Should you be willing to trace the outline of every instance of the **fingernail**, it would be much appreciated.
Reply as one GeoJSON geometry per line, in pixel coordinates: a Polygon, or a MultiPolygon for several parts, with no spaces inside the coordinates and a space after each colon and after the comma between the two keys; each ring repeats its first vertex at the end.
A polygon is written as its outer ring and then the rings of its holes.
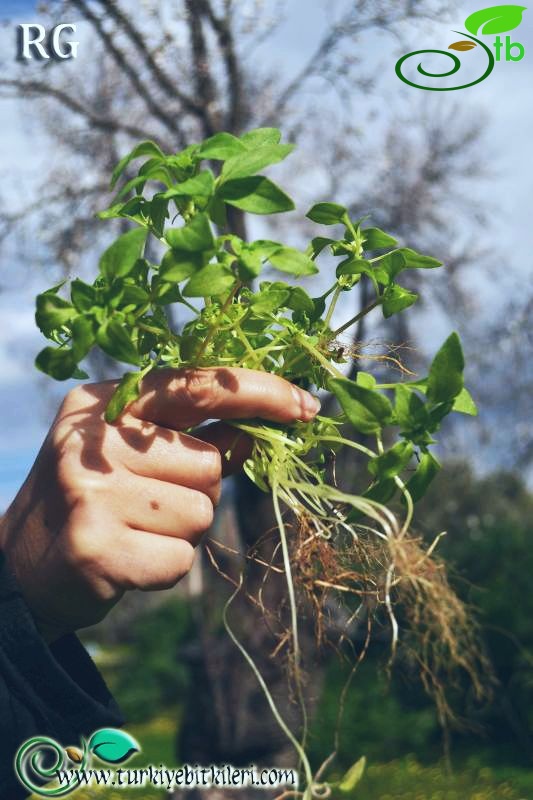
{"type": "Polygon", "coordinates": [[[301,391],[304,409],[307,415],[311,418],[317,414],[320,409],[321,405],[320,401],[313,395],[306,391],[301,391]]]}
{"type": "Polygon", "coordinates": [[[292,384],[291,390],[300,410],[299,418],[304,421],[308,421],[317,414],[321,406],[320,401],[308,392],[292,384]]]}

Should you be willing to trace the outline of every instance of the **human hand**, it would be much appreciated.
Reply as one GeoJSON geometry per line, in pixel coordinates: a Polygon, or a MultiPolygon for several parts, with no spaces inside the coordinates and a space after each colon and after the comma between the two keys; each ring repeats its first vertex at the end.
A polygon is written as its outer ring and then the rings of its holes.
{"type": "Polygon", "coordinates": [[[239,468],[249,454],[250,442],[234,428],[219,422],[203,427],[194,436],[181,432],[209,419],[219,420],[256,417],[282,423],[311,419],[318,412],[318,402],[308,393],[272,374],[245,369],[156,370],[143,381],[140,396],[112,426],[104,422],[104,411],[117,383],[113,381],[79,386],[67,394],[26,482],[1,522],[1,545],[43,636],[51,642],[65,633],[99,622],[128,589],[154,590],[170,588],[191,569],[195,545],[211,524],[219,495],[222,474],[239,468]],[[233,453],[228,463],[221,456],[230,448],[233,453]]]}

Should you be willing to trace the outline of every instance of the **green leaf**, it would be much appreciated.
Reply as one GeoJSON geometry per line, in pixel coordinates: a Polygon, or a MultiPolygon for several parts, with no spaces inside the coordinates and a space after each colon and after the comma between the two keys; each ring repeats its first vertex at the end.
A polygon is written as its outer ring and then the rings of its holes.
{"type": "Polygon", "coordinates": [[[193,253],[181,250],[171,249],[165,253],[161,263],[159,273],[161,277],[168,281],[174,281],[179,282],[189,277],[202,268],[203,264],[202,253],[193,253]]]}
{"type": "Polygon", "coordinates": [[[410,461],[413,454],[413,446],[411,442],[403,441],[393,446],[391,449],[380,455],[369,460],[368,465],[368,469],[371,475],[380,480],[392,478],[400,474],[410,461]]]}
{"type": "Polygon", "coordinates": [[[96,303],[97,294],[95,288],[78,279],[74,279],[71,283],[70,287],[71,293],[71,300],[78,311],[82,312],[89,311],[96,303]]]}
{"type": "Polygon", "coordinates": [[[292,287],[290,291],[290,295],[287,303],[287,307],[295,311],[300,311],[314,316],[315,307],[314,302],[305,290],[300,287],[292,287]]]}
{"type": "Polygon", "coordinates": [[[222,160],[223,161],[241,153],[247,152],[247,149],[241,140],[229,133],[221,132],[205,140],[200,147],[197,154],[203,159],[222,160]]]}
{"type": "Polygon", "coordinates": [[[284,308],[289,300],[291,292],[291,287],[278,283],[274,283],[267,288],[263,288],[252,296],[250,306],[258,313],[269,313],[275,311],[280,308],[284,308]]]}
{"type": "Polygon", "coordinates": [[[144,208],[146,204],[145,198],[141,196],[135,196],[123,204],[115,204],[103,211],[97,213],[96,217],[103,220],[107,219],[124,218],[130,219],[140,224],[144,224],[144,219],[140,213],[144,208]]]}
{"type": "Polygon", "coordinates": [[[35,362],[37,368],[46,374],[58,380],[65,380],[71,378],[75,374],[77,367],[77,362],[72,350],[68,348],[61,348],[45,347],[38,355],[35,362]]]}
{"type": "Polygon", "coordinates": [[[88,750],[94,755],[102,761],[113,764],[125,763],[133,754],[141,750],[140,745],[131,735],[124,731],[111,728],[97,730],[91,737],[88,744],[88,750]]]}
{"type": "Polygon", "coordinates": [[[214,191],[215,183],[213,174],[210,170],[206,170],[193,177],[180,183],[174,185],[164,193],[157,196],[167,199],[184,196],[193,197],[199,197],[206,198],[211,196],[214,191]]]}
{"type": "Polygon", "coordinates": [[[163,236],[165,222],[168,217],[168,201],[164,198],[156,194],[149,203],[149,212],[156,235],[159,237],[163,236]]]}
{"type": "Polygon", "coordinates": [[[103,276],[110,280],[117,277],[123,277],[131,272],[137,260],[141,257],[144,247],[147,235],[147,230],[140,228],[135,228],[120,236],[102,255],[100,259],[100,270],[103,276]]]}
{"type": "Polygon", "coordinates": [[[316,237],[312,239],[309,247],[310,253],[315,259],[328,245],[335,244],[335,240],[325,237],[316,237]]]}
{"type": "Polygon", "coordinates": [[[157,278],[155,282],[152,286],[152,294],[154,302],[158,305],[165,305],[177,302],[182,302],[182,297],[180,289],[176,283],[170,282],[166,282],[157,278]]]}
{"type": "Polygon", "coordinates": [[[106,422],[111,423],[115,422],[126,406],[136,400],[139,396],[140,390],[140,385],[144,374],[141,370],[136,372],[126,372],[119,383],[107,405],[105,413],[105,418],[106,422]]]}
{"type": "Polygon", "coordinates": [[[226,211],[226,207],[222,199],[216,195],[211,196],[207,209],[209,217],[213,223],[223,229],[226,225],[227,219],[226,211]]]}
{"type": "Polygon", "coordinates": [[[161,166],[160,159],[151,159],[142,167],[139,175],[126,182],[114,198],[115,203],[122,199],[134,189],[136,189],[136,194],[141,195],[143,189],[147,182],[152,181],[158,182],[168,187],[172,181],[167,170],[161,166]],[[148,165],[152,168],[147,169],[148,165]]]}
{"type": "Polygon", "coordinates": [[[213,263],[206,266],[199,271],[188,281],[183,290],[183,295],[187,297],[211,297],[226,293],[233,285],[235,281],[235,277],[229,270],[218,263],[213,263]]]}
{"type": "Polygon", "coordinates": [[[37,296],[35,320],[38,327],[43,334],[48,337],[54,331],[60,328],[76,316],[76,309],[68,302],[54,293],[45,292],[37,296]]]}
{"type": "Polygon", "coordinates": [[[374,273],[378,281],[386,285],[393,281],[400,272],[405,269],[407,264],[405,256],[399,251],[394,251],[389,253],[375,263],[374,273]]]}
{"type": "Polygon", "coordinates": [[[141,286],[133,282],[126,282],[123,287],[120,305],[121,307],[133,305],[137,307],[145,305],[149,301],[150,297],[148,291],[141,286]]]}
{"type": "Polygon", "coordinates": [[[116,360],[137,365],[139,364],[139,356],[135,347],[124,327],[116,319],[108,319],[98,330],[96,336],[96,340],[101,349],[116,360]]]}
{"type": "Polygon", "coordinates": [[[269,256],[270,263],[278,270],[298,276],[315,274],[319,271],[313,260],[300,251],[290,247],[281,247],[269,256]]]}
{"type": "Polygon", "coordinates": [[[207,214],[201,213],[193,217],[192,221],[180,228],[173,228],[166,231],[166,239],[171,248],[191,252],[198,252],[212,249],[215,244],[211,227],[207,214]]]}
{"type": "Polygon", "coordinates": [[[464,382],[463,378],[464,358],[459,337],[454,331],[447,339],[436,355],[431,365],[427,381],[427,397],[431,402],[436,403],[452,401],[463,389],[464,382]]]}
{"type": "Polygon", "coordinates": [[[371,263],[364,259],[360,259],[352,257],[345,260],[338,265],[336,269],[336,276],[339,277],[349,275],[371,274],[373,272],[371,263]]]}
{"type": "Polygon", "coordinates": [[[375,377],[371,374],[363,371],[358,371],[356,376],[356,380],[357,384],[366,388],[372,389],[376,386],[377,382],[375,377]]]}
{"type": "Polygon", "coordinates": [[[368,228],[361,231],[364,238],[364,242],[363,247],[365,251],[382,249],[392,247],[398,243],[396,239],[378,228],[368,228]]]}
{"type": "Polygon", "coordinates": [[[133,189],[137,187],[144,187],[148,179],[146,176],[141,175],[133,178],[126,183],[120,190],[117,194],[114,199],[116,203],[124,197],[133,189]]]}
{"type": "Polygon", "coordinates": [[[348,379],[332,378],[328,382],[328,387],[335,395],[348,419],[355,428],[362,433],[369,434],[379,432],[392,416],[392,407],[388,398],[376,391],[363,387],[348,379]]]}
{"type": "Polygon", "coordinates": [[[225,162],[221,175],[221,180],[224,181],[253,175],[265,167],[284,160],[295,147],[291,144],[268,144],[238,155],[233,157],[225,162]]]}
{"type": "Polygon", "coordinates": [[[172,176],[166,164],[167,158],[165,157],[163,164],[160,157],[156,156],[143,163],[138,172],[138,176],[145,176],[157,173],[164,175],[163,181],[168,185],[172,180],[172,176]]]}
{"type": "Polygon", "coordinates": [[[43,293],[51,295],[56,294],[57,294],[62,287],[67,283],[67,279],[64,279],[47,290],[43,293]]]}
{"type": "Polygon", "coordinates": [[[366,759],[363,755],[355,764],[353,764],[345,774],[339,784],[339,790],[344,793],[352,793],[355,788],[362,778],[366,767],[366,759]]]}
{"type": "Polygon", "coordinates": [[[344,206],[334,203],[323,202],[314,205],[306,214],[307,218],[317,223],[325,225],[332,225],[341,223],[347,211],[344,206]]]}
{"type": "Polygon", "coordinates": [[[155,142],[151,141],[144,141],[139,144],[127,155],[119,161],[112,174],[111,183],[111,188],[114,188],[119,177],[131,161],[141,156],[148,155],[159,157],[163,159],[165,158],[164,154],[155,142]]]}
{"type": "Polygon", "coordinates": [[[474,416],[477,416],[478,410],[475,402],[467,389],[464,387],[455,398],[452,410],[461,413],[474,416]]]}
{"type": "Polygon", "coordinates": [[[498,5],[477,11],[466,18],[465,25],[466,29],[474,35],[482,34],[489,35],[502,33],[513,30],[521,24],[523,12],[527,7],[512,5],[498,5]]]}
{"type": "Polygon", "coordinates": [[[412,390],[402,384],[398,384],[395,388],[395,413],[402,432],[419,431],[425,431],[429,424],[429,415],[425,404],[421,398],[412,390]]]}
{"type": "Polygon", "coordinates": [[[443,263],[437,259],[428,256],[424,256],[409,248],[401,248],[396,252],[404,256],[405,262],[405,268],[417,268],[428,269],[437,268],[443,266],[443,263]]]}
{"type": "Polygon", "coordinates": [[[419,295],[404,288],[397,284],[393,284],[385,290],[382,306],[384,318],[389,318],[394,314],[399,312],[413,305],[418,300],[419,295]]]}
{"type": "Polygon", "coordinates": [[[272,254],[282,247],[281,243],[270,240],[257,240],[248,245],[248,248],[254,252],[259,254],[262,259],[269,259],[272,254]]]}
{"type": "Polygon", "coordinates": [[[406,487],[415,503],[422,498],[430,484],[437,474],[441,467],[440,463],[430,452],[422,454],[420,462],[416,471],[407,484],[406,487]]]}
{"type": "Polygon", "coordinates": [[[453,401],[447,401],[430,405],[428,410],[429,416],[429,422],[428,431],[431,433],[435,432],[439,430],[441,421],[452,411],[453,405],[453,401]]]}
{"type": "Polygon", "coordinates": [[[260,253],[248,247],[242,247],[238,259],[238,270],[239,278],[245,282],[250,281],[259,276],[262,268],[262,262],[260,253]]]}
{"type": "Polygon", "coordinates": [[[292,199],[281,190],[278,186],[268,179],[261,175],[227,181],[219,187],[217,195],[227,203],[248,212],[263,215],[283,212],[293,210],[294,206],[292,199]]]}
{"type": "Polygon", "coordinates": [[[278,144],[281,139],[281,132],[279,129],[271,127],[266,127],[262,128],[258,128],[247,132],[240,137],[241,141],[245,144],[247,149],[258,147],[269,144],[278,144]]]}
{"type": "Polygon", "coordinates": [[[77,362],[81,361],[88,354],[95,342],[96,324],[92,315],[83,314],[77,317],[73,322],[71,327],[72,335],[72,348],[73,354],[77,362]]]}

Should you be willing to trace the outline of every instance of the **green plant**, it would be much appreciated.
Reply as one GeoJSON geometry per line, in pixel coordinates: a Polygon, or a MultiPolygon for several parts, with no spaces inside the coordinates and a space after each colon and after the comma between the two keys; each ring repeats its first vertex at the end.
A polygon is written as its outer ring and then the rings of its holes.
{"type": "MultiPolygon", "coordinates": [[[[346,208],[336,203],[318,203],[306,214],[312,222],[341,229],[339,238],[315,237],[304,252],[271,239],[247,242],[226,230],[226,206],[261,215],[293,210],[293,202],[277,185],[257,172],[287,157],[293,145],[281,144],[278,129],[251,130],[239,138],[224,132],[169,156],[153,142],[142,142],[117,165],[112,177],[113,188],[134,159],[145,159],[137,174],[123,185],[110,208],[98,215],[103,219],[124,219],[135,224],[102,254],[97,278],[92,285],[75,278],[70,284],[70,299],[62,298],[59,285],[38,296],[36,319],[40,330],[56,344],[37,355],[37,367],[58,380],[88,377],[78,366],[95,346],[116,360],[137,367],[124,375],[106,411],[107,422],[114,423],[126,405],[138,396],[143,377],[159,367],[240,367],[271,371],[289,380],[335,393],[341,413],[289,426],[235,420],[236,436],[240,430],[253,437],[254,449],[244,468],[255,485],[272,494],[290,607],[290,662],[299,700],[304,709],[298,630],[298,590],[312,599],[318,614],[330,593],[351,594],[359,601],[372,594],[376,609],[384,609],[391,623],[393,652],[399,635],[393,605],[397,599],[410,609],[412,628],[424,630],[422,676],[428,687],[438,688],[438,664],[453,660],[475,677],[472,637],[464,610],[449,588],[443,570],[433,562],[420,540],[410,534],[414,502],[421,498],[440,466],[430,449],[442,421],[452,410],[475,415],[475,406],[463,383],[464,360],[458,336],[453,332],[438,352],[425,379],[380,384],[372,374],[359,370],[356,380],[347,379],[339,368],[347,360],[337,338],[378,307],[386,319],[407,309],[418,297],[398,282],[404,270],[440,268],[442,262],[398,245],[393,236],[350,217],[346,208]],[[368,485],[362,495],[342,491],[330,477],[329,455],[343,447],[355,449],[367,459],[368,485]],[[257,289],[251,286],[267,266],[298,279],[317,274],[319,257],[325,250],[339,260],[327,291],[314,298],[301,286],[279,280],[263,280],[257,289]],[[365,309],[333,330],[333,313],[340,298],[362,281],[368,282],[375,296],[365,309]],[[191,319],[175,331],[164,308],[173,304],[184,306],[191,319]],[[372,447],[347,438],[342,429],[348,424],[375,443],[372,447]],[[403,502],[402,520],[388,506],[398,494],[403,502]],[[288,508],[296,525],[286,523],[281,506],[288,508]],[[143,194],[155,182],[165,189],[143,194]],[[161,258],[147,257],[162,245],[161,258]],[[204,163],[217,163],[216,176],[204,163]]],[[[299,754],[305,777],[304,798],[319,796],[322,789],[305,753],[305,724],[301,740],[287,727],[251,657],[236,638],[227,621],[228,602],[224,615],[229,633],[256,673],[279,723],[299,754]]],[[[361,764],[345,779],[350,785],[362,770],[361,764]]]]}

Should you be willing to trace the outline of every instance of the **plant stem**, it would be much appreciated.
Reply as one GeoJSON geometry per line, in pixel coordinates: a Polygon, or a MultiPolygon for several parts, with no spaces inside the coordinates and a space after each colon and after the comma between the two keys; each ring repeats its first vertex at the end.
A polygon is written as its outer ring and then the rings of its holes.
{"type": "MultiPolygon", "coordinates": [[[[279,490],[277,481],[275,478],[272,482],[272,494],[275,516],[279,531],[290,609],[293,646],[294,670],[297,697],[301,709],[303,725],[301,751],[305,753],[305,745],[307,737],[307,713],[303,693],[301,674],[301,655],[299,643],[297,606],[294,588],[287,537],[285,528],[279,504],[279,490]]],[[[274,463],[273,474],[277,474],[277,467],[274,463]]],[[[307,768],[307,758],[303,763],[307,768]]],[[[308,788],[310,792],[310,784],[308,779],[308,788]]]]}
{"type": "Polygon", "coordinates": [[[395,476],[394,480],[402,493],[406,503],[406,516],[400,532],[400,536],[403,536],[408,530],[412,520],[414,511],[414,505],[412,497],[403,480],[399,476],[395,476]]]}
{"type": "Polygon", "coordinates": [[[157,336],[160,336],[162,332],[160,328],[157,328],[144,323],[138,323],[137,326],[139,329],[145,332],[151,333],[157,336]]]}
{"type": "Polygon", "coordinates": [[[324,320],[324,325],[326,328],[329,327],[330,322],[336,305],[342,291],[342,287],[338,284],[334,290],[334,292],[326,316],[324,320]]]}
{"type": "Polygon", "coordinates": [[[288,591],[291,619],[294,659],[295,671],[297,680],[299,683],[300,654],[298,630],[298,625],[297,608],[291,572],[290,558],[285,528],[279,505],[278,488],[277,481],[272,484],[272,490],[274,509],[277,524],[279,530],[288,591]]]}
{"type": "Polygon", "coordinates": [[[333,332],[333,337],[337,336],[346,330],[354,324],[356,324],[358,321],[383,302],[383,298],[384,297],[380,296],[370,303],[356,315],[351,319],[333,332]]]}

